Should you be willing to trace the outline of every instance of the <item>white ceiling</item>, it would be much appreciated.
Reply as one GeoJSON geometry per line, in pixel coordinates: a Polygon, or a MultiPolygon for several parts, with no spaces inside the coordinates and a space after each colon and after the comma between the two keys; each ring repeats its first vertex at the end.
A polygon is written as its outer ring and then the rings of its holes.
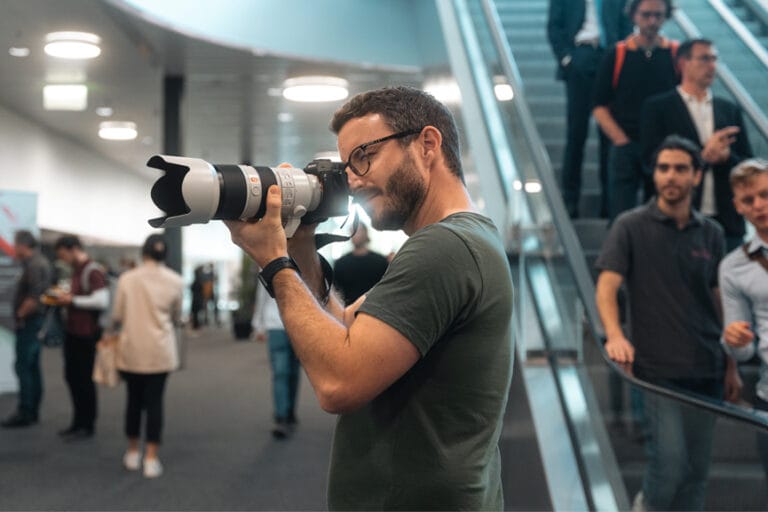
{"type": "Polygon", "coordinates": [[[350,94],[386,85],[399,84],[421,86],[425,77],[421,71],[405,72],[399,69],[375,69],[348,64],[328,63],[257,54],[243,49],[226,48],[180,34],[152,24],[102,0],[1,0],[0,5],[0,103],[15,112],[139,173],[156,176],[144,166],[150,155],[162,152],[162,88],[165,75],[183,75],[185,82],[183,105],[183,153],[188,156],[201,157],[216,163],[235,163],[243,161],[250,153],[253,164],[270,165],[286,160],[303,167],[317,152],[335,149],[335,139],[328,129],[328,120],[340,103],[314,104],[290,103],[278,95],[282,82],[286,77],[319,72],[345,77],[350,83],[350,94]],[[74,30],[97,33],[102,39],[102,55],[91,61],[66,61],[49,57],[42,52],[46,32],[74,30]],[[82,112],[44,111],[42,104],[42,88],[44,83],[85,82],[89,87],[88,109],[82,112]],[[134,142],[103,141],[97,137],[98,123],[104,119],[96,115],[95,108],[106,105],[115,109],[111,120],[129,120],[138,124],[139,136],[134,142]],[[11,57],[7,50],[12,46],[27,46],[32,52],[27,58],[11,57]],[[278,121],[279,113],[291,114],[292,122],[278,121]]]}

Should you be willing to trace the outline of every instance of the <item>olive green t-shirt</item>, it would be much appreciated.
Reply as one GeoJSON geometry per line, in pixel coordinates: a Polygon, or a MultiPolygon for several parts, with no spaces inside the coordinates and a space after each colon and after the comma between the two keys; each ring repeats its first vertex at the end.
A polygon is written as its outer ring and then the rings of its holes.
{"type": "Polygon", "coordinates": [[[511,378],[513,350],[511,335],[512,295],[511,273],[499,235],[490,219],[469,212],[455,214],[418,231],[402,246],[381,281],[370,291],[358,314],[371,315],[396,329],[417,347],[422,357],[401,379],[361,409],[338,417],[333,445],[329,478],[328,500],[330,510],[402,509],[407,510],[503,509],[498,442],[511,378]]]}

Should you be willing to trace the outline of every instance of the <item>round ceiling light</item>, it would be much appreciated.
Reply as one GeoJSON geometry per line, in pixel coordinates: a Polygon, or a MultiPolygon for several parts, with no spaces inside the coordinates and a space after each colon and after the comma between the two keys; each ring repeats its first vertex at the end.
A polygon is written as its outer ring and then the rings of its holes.
{"type": "Polygon", "coordinates": [[[99,130],[98,134],[100,138],[107,140],[115,140],[120,141],[133,140],[138,136],[136,123],[127,121],[104,121],[99,124],[99,130]]]}
{"type": "Polygon", "coordinates": [[[348,82],[340,78],[328,76],[303,76],[285,80],[283,84],[283,97],[288,100],[299,102],[326,102],[342,100],[348,98],[348,82]]]}
{"type": "Polygon", "coordinates": [[[101,51],[99,46],[101,39],[98,35],[85,32],[79,32],[66,31],[62,32],[54,32],[46,34],[46,43],[44,50],[47,55],[54,57],[68,59],[75,59],[79,60],[96,58],[100,55],[101,51]]]}

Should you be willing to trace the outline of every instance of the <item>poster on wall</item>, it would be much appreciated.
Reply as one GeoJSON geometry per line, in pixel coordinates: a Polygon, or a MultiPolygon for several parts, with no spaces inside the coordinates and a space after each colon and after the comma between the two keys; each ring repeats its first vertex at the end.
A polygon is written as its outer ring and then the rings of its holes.
{"type": "Polygon", "coordinates": [[[16,389],[17,385],[12,366],[14,359],[14,343],[13,296],[18,278],[21,272],[21,268],[14,258],[14,250],[13,246],[14,234],[17,230],[26,229],[38,235],[36,218],[37,210],[37,194],[32,192],[0,190],[0,392],[12,391],[16,389]]]}

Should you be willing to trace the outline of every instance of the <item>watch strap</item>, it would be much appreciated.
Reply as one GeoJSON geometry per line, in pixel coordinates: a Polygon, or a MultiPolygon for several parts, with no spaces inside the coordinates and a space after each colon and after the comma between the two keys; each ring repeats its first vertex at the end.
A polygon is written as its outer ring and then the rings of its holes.
{"type": "Polygon", "coordinates": [[[299,274],[301,273],[299,268],[295,261],[291,258],[286,256],[282,256],[270,261],[262,270],[259,274],[259,280],[264,286],[270,296],[274,298],[273,280],[275,275],[280,271],[287,268],[293,269],[299,274]]]}

